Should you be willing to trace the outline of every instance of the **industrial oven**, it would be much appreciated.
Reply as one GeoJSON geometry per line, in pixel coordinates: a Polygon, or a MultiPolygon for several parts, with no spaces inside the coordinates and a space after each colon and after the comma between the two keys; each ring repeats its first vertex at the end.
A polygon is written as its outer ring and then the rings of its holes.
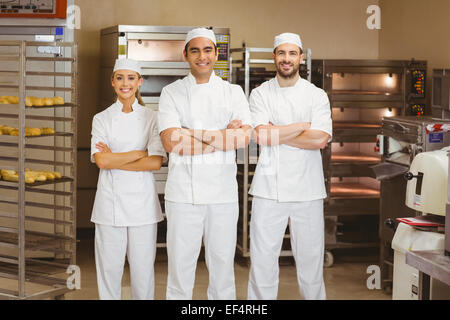
{"type": "MultiPolygon", "coordinates": [[[[169,26],[150,26],[119,25],[101,30],[101,59],[100,82],[100,105],[102,109],[110,105],[114,100],[114,93],[109,82],[116,59],[128,58],[140,61],[141,63],[144,82],[141,88],[141,95],[146,105],[156,110],[158,106],[159,98],[162,88],[171,83],[188,75],[189,71],[189,64],[184,61],[183,53],[186,34],[195,27],[169,26]]],[[[211,27],[216,36],[217,46],[219,50],[219,56],[214,68],[216,74],[224,80],[228,80],[229,70],[229,55],[230,33],[228,28],[217,28],[211,27]]]]}
{"type": "MultiPolygon", "coordinates": [[[[189,63],[184,60],[183,52],[186,34],[195,27],[171,26],[152,26],[119,25],[101,30],[101,54],[99,87],[100,91],[100,111],[112,104],[116,98],[110,83],[115,60],[122,58],[130,58],[141,62],[143,82],[140,91],[142,97],[147,107],[157,110],[161,91],[167,85],[188,75],[190,71],[189,63]]],[[[214,31],[219,52],[218,59],[214,67],[215,73],[223,79],[229,81],[229,74],[230,32],[228,28],[209,27],[214,31]]],[[[164,193],[168,170],[165,164],[160,170],[154,173],[155,182],[161,205],[164,212],[164,193]]],[[[158,225],[158,232],[157,247],[165,247],[166,229],[165,220],[158,225]]]]}
{"type": "Polygon", "coordinates": [[[374,150],[377,135],[381,133],[381,118],[400,115],[422,115],[425,109],[425,94],[426,62],[410,60],[312,60],[312,82],[327,92],[332,110],[333,126],[333,141],[322,151],[324,172],[328,196],[325,202],[325,244],[326,248],[325,265],[333,265],[333,256],[330,250],[349,248],[379,248],[378,230],[380,203],[380,184],[371,167],[381,162],[381,156],[374,150]]]}

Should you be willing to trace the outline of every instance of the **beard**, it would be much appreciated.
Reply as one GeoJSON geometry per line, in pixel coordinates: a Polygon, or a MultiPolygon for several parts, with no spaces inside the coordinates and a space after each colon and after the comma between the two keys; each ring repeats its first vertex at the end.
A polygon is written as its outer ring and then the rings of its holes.
{"type": "Polygon", "coordinates": [[[277,74],[281,77],[285,79],[290,79],[296,76],[299,72],[300,64],[291,64],[293,67],[294,68],[290,71],[284,71],[281,66],[282,63],[286,63],[283,61],[282,61],[276,64],[276,66],[277,74]]]}

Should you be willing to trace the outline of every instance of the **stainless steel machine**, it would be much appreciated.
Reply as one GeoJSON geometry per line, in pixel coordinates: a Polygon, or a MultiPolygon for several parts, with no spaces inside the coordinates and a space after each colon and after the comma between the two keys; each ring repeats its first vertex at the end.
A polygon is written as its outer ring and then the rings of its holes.
{"type": "MultiPolygon", "coordinates": [[[[162,88],[178,79],[182,78],[189,73],[189,64],[184,61],[183,52],[186,34],[195,27],[173,26],[148,26],[126,25],[119,25],[101,30],[101,57],[100,84],[100,106],[102,110],[114,101],[114,92],[109,84],[115,60],[121,58],[128,58],[140,61],[144,80],[141,90],[141,94],[146,105],[156,110],[162,88]]],[[[214,68],[217,75],[228,81],[229,74],[229,55],[230,33],[229,28],[219,28],[211,27],[216,36],[219,56],[214,68]]]]}
{"type": "Polygon", "coordinates": [[[383,161],[381,164],[373,167],[377,177],[381,182],[379,231],[380,241],[380,264],[382,276],[383,288],[389,292],[392,285],[393,252],[391,248],[391,243],[397,226],[395,219],[401,217],[415,217],[417,212],[406,206],[403,200],[406,196],[406,187],[407,181],[404,177],[416,155],[422,152],[437,150],[450,145],[450,132],[431,132],[427,129],[436,125],[450,124],[450,120],[435,120],[430,117],[398,116],[399,117],[383,118],[382,127],[382,134],[379,138],[379,146],[383,161]]]}
{"type": "Polygon", "coordinates": [[[408,169],[416,155],[422,152],[437,150],[450,145],[450,135],[445,128],[450,124],[449,110],[450,70],[433,70],[432,101],[432,116],[423,117],[407,116],[401,117],[383,118],[382,134],[378,139],[378,145],[383,161],[380,165],[374,167],[377,178],[381,180],[380,223],[380,263],[382,276],[383,288],[388,289],[392,287],[393,252],[391,248],[391,244],[396,227],[395,218],[415,216],[416,212],[405,205],[403,201],[406,195],[406,182],[403,175],[408,169]]]}
{"type": "Polygon", "coordinates": [[[417,217],[408,219],[402,219],[396,230],[392,243],[394,251],[393,294],[393,299],[446,299],[450,299],[450,288],[448,279],[450,279],[450,258],[445,256],[445,239],[447,235],[443,234],[443,229],[448,201],[448,173],[449,161],[448,154],[450,146],[442,149],[420,153],[414,158],[406,175],[407,179],[405,205],[417,213],[417,217]]]}

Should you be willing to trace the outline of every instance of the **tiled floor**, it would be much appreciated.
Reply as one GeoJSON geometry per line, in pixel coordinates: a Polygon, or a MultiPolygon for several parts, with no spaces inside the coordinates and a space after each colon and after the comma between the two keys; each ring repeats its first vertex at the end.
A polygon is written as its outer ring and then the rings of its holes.
{"type": "MultiPolygon", "coordinates": [[[[378,263],[375,257],[369,257],[365,256],[359,257],[352,256],[348,255],[335,256],[335,264],[330,268],[324,268],[324,277],[328,299],[345,300],[390,300],[391,296],[386,294],[381,290],[369,290],[366,286],[367,277],[371,276],[367,272],[367,267],[378,263]]],[[[78,248],[77,263],[81,270],[81,289],[66,294],[66,299],[98,299],[95,268],[93,239],[81,239],[78,248]]],[[[291,258],[284,258],[281,262],[280,273],[279,299],[289,300],[294,299],[300,299],[296,277],[295,267],[291,258]]],[[[155,267],[155,299],[160,300],[165,299],[167,275],[167,258],[164,249],[158,249],[157,259],[155,267]]],[[[246,300],[248,273],[249,269],[246,260],[237,257],[235,265],[237,296],[238,300],[246,300]]],[[[193,299],[207,299],[206,293],[208,282],[208,273],[204,262],[201,258],[198,263],[193,299]]],[[[122,294],[124,299],[131,299],[129,270],[126,266],[123,281],[123,290],[122,294]]]]}

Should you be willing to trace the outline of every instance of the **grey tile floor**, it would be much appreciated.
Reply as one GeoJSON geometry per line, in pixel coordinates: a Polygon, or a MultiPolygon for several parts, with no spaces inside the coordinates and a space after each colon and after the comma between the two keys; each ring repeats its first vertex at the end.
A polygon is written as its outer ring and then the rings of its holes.
{"type": "MultiPolygon", "coordinates": [[[[347,253],[347,255],[335,256],[335,262],[332,267],[324,269],[324,277],[328,299],[339,300],[390,300],[391,296],[380,290],[369,290],[366,285],[367,278],[371,276],[367,272],[367,266],[377,264],[377,257],[364,256],[358,257],[347,253]]],[[[77,264],[81,270],[81,289],[66,294],[66,300],[83,300],[98,299],[94,254],[94,244],[92,239],[81,239],[78,245],[77,264]]],[[[298,288],[295,266],[292,258],[283,258],[280,262],[280,275],[278,299],[289,300],[301,299],[298,288]]],[[[165,299],[167,275],[167,257],[164,249],[158,249],[155,267],[155,299],[160,300],[165,299]]],[[[237,256],[235,266],[236,287],[238,300],[246,300],[247,286],[249,267],[246,259],[237,256]]],[[[200,300],[207,299],[206,293],[208,282],[208,274],[204,260],[200,258],[197,267],[193,300],[200,300]]],[[[127,265],[122,284],[123,290],[122,295],[124,299],[131,299],[129,270],[127,265]]]]}

